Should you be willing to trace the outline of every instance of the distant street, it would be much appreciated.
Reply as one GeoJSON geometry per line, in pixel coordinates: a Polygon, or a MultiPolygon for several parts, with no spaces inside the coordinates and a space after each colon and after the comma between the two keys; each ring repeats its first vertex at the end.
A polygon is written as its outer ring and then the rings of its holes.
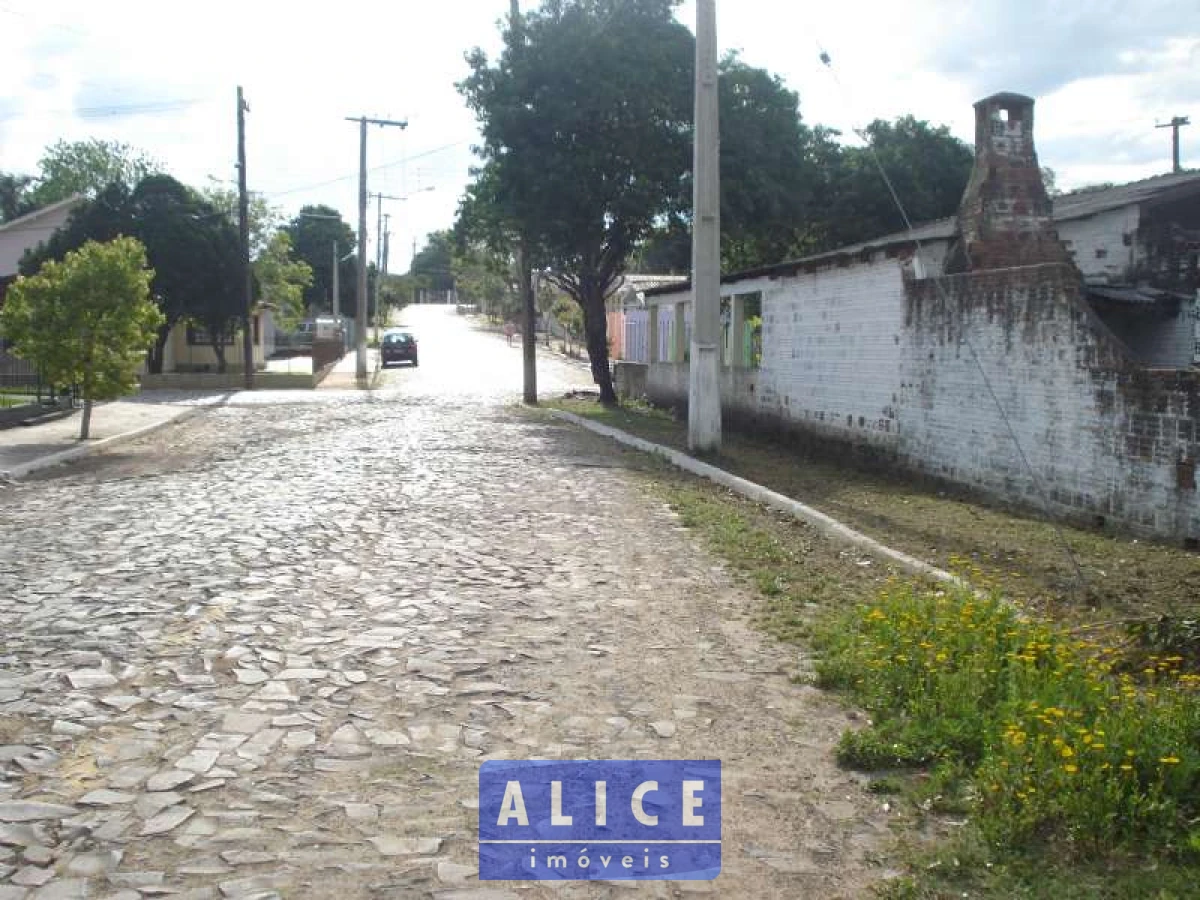
{"type": "MultiPolygon", "coordinates": [[[[853,776],[836,768],[830,749],[848,722],[839,704],[789,678],[805,667],[796,650],[768,643],[750,624],[756,602],[649,491],[658,464],[514,406],[520,390],[520,346],[472,329],[447,307],[417,307],[402,314],[420,342],[420,368],[389,370],[383,390],[243,393],[172,428],[0,491],[0,900],[63,898],[366,898],[677,897],[685,891],[747,898],[859,896],[881,871],[877,860],[890,841],[886,817],[853,776]],[[724,871],[717,884],[660,882],[640,886],[480,884],[475,876],[478,766],[488,758],[721,759],[725,768],[724,871]]],[[[544,394],[590,385],[586,366],[546,356],[540,365],[544,394]]]]}

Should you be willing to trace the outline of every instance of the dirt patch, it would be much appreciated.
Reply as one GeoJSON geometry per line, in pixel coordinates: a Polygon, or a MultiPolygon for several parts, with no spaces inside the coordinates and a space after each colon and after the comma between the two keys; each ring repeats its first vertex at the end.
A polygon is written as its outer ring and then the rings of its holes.
{"type": "MultiPolygon", "coordinates": [[[[811,505],[888,544],[945,569],[978,571],[977,580],[997,586],[1011,599],[1057,619],[1080,624],[1114,619],[1147,618],[1171,611],[1177,614],[1200,608],[1200,554],[1130,537],[1055,525],[1029,515],[993,508],[969,499],[877,473],[870,473],[814,456],[799,453],[768,438],[734,433],[726,435],[718,465],[730,471],[811,505]],[[1084,576],[1082,588],[1073,558],[1084,576]]],[[[659,443],[686,450],[686,425],[661,411],[637,407],[608,411],[591,403],[562,402],[564,408],[659,443]]]]}

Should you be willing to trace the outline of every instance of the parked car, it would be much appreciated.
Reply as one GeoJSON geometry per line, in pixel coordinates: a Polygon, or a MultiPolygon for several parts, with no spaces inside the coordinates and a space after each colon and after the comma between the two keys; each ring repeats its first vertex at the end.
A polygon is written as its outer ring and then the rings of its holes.
{"type": "Polygon", "coordinates": [[[418,344],[414,335],[405,331],[388,331],[383,336],[380,347],[381,355],[381,366],[385,368],[391,363],[408,362],[414,367],[418,366],[418,344]]]}

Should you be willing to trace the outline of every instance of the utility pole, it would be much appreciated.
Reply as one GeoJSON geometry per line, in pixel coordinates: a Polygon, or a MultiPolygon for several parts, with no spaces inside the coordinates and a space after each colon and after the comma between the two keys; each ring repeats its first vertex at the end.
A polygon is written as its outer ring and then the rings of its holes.
{"type": "Polygon", "coordinates": [[[332,245],[332,296],[331,310],[336,319],[341,320],[339,273],[340,262],[337,242],[335,240],[332,245]]]}
{"type": "Polygon", "coordinates": [[[1156,125],[1156,128],[1171,128],[1173,133],[1173,173],[1179,173],[1182,171],[1180,154],[1180,128],[1191,124],[1189,117],[1177,117],[1172,118],[1171,122],[1164,124],[1156,125]]]}
{"type": "Polygon", "coordinates": [[[695,92],[694,200],[692,279],[693,315],[689,385],[689,449],[699,452],[717,452],[721,447],[720,364],[720,207],[718,78],[715,0],[697,0],[697,28],[695,92]]]}
{"type": "Polygon", "coordinates": [[[390,214],[384,214],[380,225],[379,236],[380,249],[377,267],[374,296],[375,304],[375,321],[376,339],[379,335],[381,312],[381,291],[383,278],[387,270],[387,229],[390,224],[390,214]]]}
{"type": "Polygon", "coordinates": [[[419,289],[416,285],[416,281],[415,274],[413,270],[417,253],[417,237],[414,236],[412,242],[412,256],[410,260],[410,276],[413,276],[413,304],[417,306],[420,302],[419,289]]]}
{"type": "MultiPolygon", "coordinates": [[[[536,354],[536,305],[532,282],[531,263],[528,244],[525,234],[519,234],[516,260],[518,271],[518,282],[524,313],[522,324],[523,374],[523,399],[525,404],[536,406],[538,402],[536,354]]],[[[523,48],[524,40],[519,0],[511,0],[511,12],[510,27],[514,49],[523,48]]]]}
{"type": "Polygon", "coordinates": [[[367,316],[367,267],[366,263],[367,241],[367,207],[368,201],[367,178],[367,125],[372,124],[384,127],[390,126],[405,129],[408,122],[377,119],[362,116],[357,118],[348,117],[347,121],[359,122],[360,128],[359,226],[358,231],[357,283],[356,288],[356,378],[360,386],[367,386],[367,361],[366,338],[367,316]]]}
{"type": "Polygon", "coordinates": [[[242,316],[243,340],[244,384],[245,390],[252,390],[254,383],[253,335],[251,328],[252,282],[250,262],[248,198],[245,141],[245,113],[250,109],[244,98],[242,86],[237,86],[237,118],[238,140],[239,225],[240,247],[244,294],[242,316]]]}

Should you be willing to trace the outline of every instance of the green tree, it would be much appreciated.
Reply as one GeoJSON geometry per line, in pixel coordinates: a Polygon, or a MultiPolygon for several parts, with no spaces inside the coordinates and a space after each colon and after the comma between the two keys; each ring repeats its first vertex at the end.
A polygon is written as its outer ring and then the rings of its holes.
{"type": "Polygon", "coordinates": [[[410,273],[423,279],[424,286],[431,290],[444,292],[455,288],[455,276],[453,265],[456,249],[456,238],[452,231],[447,230],[430,233],[424,247],[415,256],[410,267],[410,273]]]}
{"type": "Polygon", "coordinates": [[[108,242],[119,236],[132,236],[142,242],[154,271],[151,294],[164,316],[148,360],[149,371],[161,373],[164,348],[172,327],[186,320],[205,325],[223,369],[223,352],[242,307],[241,255],[238,232],[225,211],[216,208],[195,191],[167,175],[151,175],[143,178],[131,192],[118,180],[105,187],[97,197],[75,209],[64,227],[22,258],[19,269],[25,275],[36,273],[48,260],[60,260],[89,241],[108,242]]]}
{"type": "Polygon", "coordinates": [[[93,402],[117,398],[134,390],[138,368],[163,318],[149,296],[153,273],[148,269],[145,250],[135,238],[120,238],[105,244],[89,242],[77,251],[68,252],[61,262],[48,261],[36,275],[19,277],[9,290],[0,317],[0,330],[13,345],[15,355],[31,360],[52,384],[77,384],[84,403],[79,439],[88,439],[93,402]]]}
{"type": "Polygon", "coordinates": [[[465,204],[463,211],[493,223],[475,230],[496,235],[520,236],[525,242],[531,262],[581,305],[592,372],[604,404],[616,404],[608,361],[605,298],[619,280],[632,250],[678,195],[680,180],[690,166],[691,77],[694,41],[687,29],[673,18],[677,0],[550,0],[523,22],[511,23],[502,55],[493,65],[479,48],[467,56],[472,72],[458,87],[478,119],[484,139],[479,151],[485,163],[475,177],[487,204],[465,204]]]}
{"type": "Polygon", "coordinates": [[[114,182],[103,189],[97,197],[80,205],[72,211],[65,224],[37,246],[25,252],[19,264],[19,271],[25,275],[36,274],[48,260],[62,260],[67,253],[79,249],[89,241],[104,243],[123,235],[134,235],[135,228],[130,201],[130,189],[119,182],[114,182]]]}
{"type": "Polygon", "coordinates": [[[19,217],[31,211],[33,207],[30,195],[30,189],[33,179],[29,176],[0,173],[0,223],[6,222],[19,217]]]}
{"type": "Polygon", "coordinates": [[[304,292],[312,283],[313,273],[309,264],[293,257],[290,237],[285,231],[278,231],[269,240],[264,250],[258,254],[252,265],[259,292],[259,301],[275,309],[280,325],[286,329],[293,328],[304,316],[304,292]]]}
{"type": "Polygon", "coordinates": [[[144,178],[130,196],[129,215],[133,222],[133,232],[143,243],[156,274],[151,288],[164,318],[150,358],[150,371],[161,372],[165,343],[173,326],[187,320],[205,326],[223,371],[224,350],[242,306],[241,254],[238,232],[225,211],[216,209],[195,191],[167,175],[155,175],[144,178]]]}
{"type": "MultiPolygon", "coordinates": [[[[308,265],[312,273],[312,280],[304,295],[305,304],[310,307],[331,310],[333,272],[332,257],[335,242],[340,257],[345,257],[357,248],[357,239],[355,233],[334,208],[322,205],[310,205],[302,208],[285,228],[292,245],[294,256],[308,265]]],[[[340,261],[338,269],[340,309],[343,315],[354,317],[356,313],[357,268],[355,258],[340,261]]]]}
{"type": "Polygon", "coordinates": [[[119,183],[130,189],[148,175],[162,171],[162,165],[129,145],[120,142],[91,139],[77,142],[59,141],[46,149],[39,163],[39,176],[30,198],[34,207],[41,207],[78,194],[93,198],[113,183],[119,183]]]}
{"type": "MultiPolygon", "coordinates": [[[[721,147],[721,188],[722,266],[725,271],[737,271],[780,261],[804,243],[806,232],[819,210],[814,207],[822,182],[819,148],[824,133],[803,124],[799,109],[799,97],[771,72],[745,64],[736,53],[730,53],[720,62],[719,87],[721,147]]],[[[657,222],[652,233],[639,247],[631,267],[643,273],[680,274],[690,273],[692,184],[690,171],[683,176],[672,209],[657,222]]]]}
{"type": "MultiPolygon", "coordinates": [[[[285,224],[282,210],[271,203],[261,195],[251,193],[248,199],[248,218],[251,259],[255,259],[266,250],[276,234],[285,224]]],[[[210,176],[208,186],[200,190],[200,194],[214,209],[226,213],[230,221],[236,223],[239,219],[239,197],[235,190],[222,186],[220,182],[210,176]]]]}
{"type": "Polygon", "coordinates": [[[515,276],[512,270],[512,261],[479,245],[472,245],[464,248],[455,253],[450,265],[453,283],[461,302],[478,306],[486,316],[515,321],[523,314],[521,297],[515,288],[515,276]]]}
{"type": "Polygon", "coordinates": [[[904,230],[905,222],[879,169],[881,165],[906,210],[910,221],[915,224],[955,215],[974,163],[974,153],[968,145],[952,136],[945,126],[935,127],[908,114],[891,123],[876,119],[861,132],[866,147],[846,147],[831,161],[833,165],[818,206],[825,211],[813,240],[813,250],[828,250],[904,230]]]}

